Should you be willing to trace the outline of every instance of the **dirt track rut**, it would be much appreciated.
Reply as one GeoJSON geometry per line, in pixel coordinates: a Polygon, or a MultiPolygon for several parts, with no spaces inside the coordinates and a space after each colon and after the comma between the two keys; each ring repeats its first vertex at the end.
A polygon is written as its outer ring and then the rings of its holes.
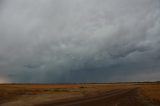
{"type": "Polygon", "coordinates": [[[58,102],[49,103],[38,105],[41,106],[150,106],[145,104],[144,104],[143,100],[140,99],[136,88],[134,89],[122,89],[111,91],[103,95],[95,96],[97,97],[83,98],[75,100],[70,100],[58,102]]]}

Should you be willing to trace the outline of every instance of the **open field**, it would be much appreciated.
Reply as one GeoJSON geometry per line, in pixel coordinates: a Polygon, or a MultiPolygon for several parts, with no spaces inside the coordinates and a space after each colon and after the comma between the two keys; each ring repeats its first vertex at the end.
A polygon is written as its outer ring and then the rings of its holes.
{"type": "Polygon", "coordinates": [[[51,85],[47,84],[1,84],[0,87],[0,106],[83,106],[90,106],[88,105],[95,106],[160,106],[160,83],[117,83],[115,84],[58,84],[51,85]]]}

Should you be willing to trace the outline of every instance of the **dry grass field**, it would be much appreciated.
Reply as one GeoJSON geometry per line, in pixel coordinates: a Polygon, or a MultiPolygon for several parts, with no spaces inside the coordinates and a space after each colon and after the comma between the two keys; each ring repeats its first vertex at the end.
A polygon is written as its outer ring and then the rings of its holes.
{"type": "Polygon", "coordinates": [[[140,91],[141,94],[145,97],[153,102],[157,102],[159,105],[160,101],[160,83],[149,83],[147,84],[143,84],[139,85],[140,91]]]}
{"type": "Polygon", "coordinates": [[[106,93],[108,91],[119,89],[129,89],[134,88],[138,89],[140,95],[145,98],[149,101],[151,101],[154,103],[159,104],[160,102],[160,84],[158,83],[124,83],[118,84],[119,83],[115,84],[63,84],[59,85],[53,84],[55,85],[43,84],[1,84],[0,87],[0,106],[33,106],[49,102],[65,100],[69,99],[73,98],[71,99],[86,97],[92,97],[106,93]]]}

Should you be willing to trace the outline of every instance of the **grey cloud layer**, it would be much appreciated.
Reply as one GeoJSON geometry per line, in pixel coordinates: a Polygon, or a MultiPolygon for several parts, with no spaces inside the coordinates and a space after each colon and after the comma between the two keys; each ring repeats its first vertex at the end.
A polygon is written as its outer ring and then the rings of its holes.
{"type": "Polygon", "coordinates": [[[47,82],[51,83],[60,82],[98,82],[121,81],[155,80],[160,80],[158,77],[160,73],[160,60],[159,62],[160,57],[159,53],[160,49],[160,4],[159,0],[91,0],[40,0],[36,1],[32,0],[1,0],[0,17],[0,78],[4,81],[5,80],[13,82],[47,82]]]}

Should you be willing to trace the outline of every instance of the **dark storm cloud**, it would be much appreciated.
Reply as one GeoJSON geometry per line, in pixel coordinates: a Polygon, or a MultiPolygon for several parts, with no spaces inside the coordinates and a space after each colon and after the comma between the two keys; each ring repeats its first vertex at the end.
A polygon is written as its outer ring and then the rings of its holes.
{"type": "Polygon", "coordinates": [[[160,43],[160,4],[159,0],[108,0],[40,0],[36,1],[30,0],[1,0],[0,3],[1,8],[0,9],[0,82],[45,82],[49,83],[66,82],[103,82],[126,81],[151,80],[160,80],[158,77],[160,74],[160,63],[159,59],[160,57],[159,53],[160,49],[159,45],[160,43]]]}

